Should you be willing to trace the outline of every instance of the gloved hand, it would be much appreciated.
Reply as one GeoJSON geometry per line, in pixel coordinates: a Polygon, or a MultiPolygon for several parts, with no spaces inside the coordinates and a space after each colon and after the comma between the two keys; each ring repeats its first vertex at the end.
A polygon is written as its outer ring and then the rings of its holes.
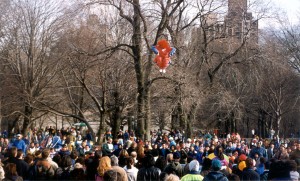
{"type": "Polygon", "coordinates": [[[172,49],[169,54],[171,56],[175,54],[176,50],[176,48],[172,48],[172,49]]]}
{"type": "Polygon", "coordinates": [[[158,54],[159,53],[154,44],[151,48],[152,51],[156,54],[158,54]]]}

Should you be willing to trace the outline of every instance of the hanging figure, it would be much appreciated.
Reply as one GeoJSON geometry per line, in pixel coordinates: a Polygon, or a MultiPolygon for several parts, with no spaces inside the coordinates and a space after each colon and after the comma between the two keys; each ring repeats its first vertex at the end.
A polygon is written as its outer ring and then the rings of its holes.
{"type": "Polygon", "coordinates": [[[152,47],[152,51],[157,55],[154,60],[154,61],[160,69],[159,71],[162,73],[165,73],[167,68],[171,61],[170,57],[176,52],[176,49],[170,46],[167,40],[163,39],[158,41],[156,47],[154,44],[152,47]]]}

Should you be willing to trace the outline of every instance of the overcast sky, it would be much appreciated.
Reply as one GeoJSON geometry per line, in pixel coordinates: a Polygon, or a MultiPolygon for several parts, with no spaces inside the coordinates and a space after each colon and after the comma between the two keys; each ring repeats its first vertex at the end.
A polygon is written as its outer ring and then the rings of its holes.
{"type": "Polygon", "coordinates": [[[287,12],[289,19],[293,22],[299,21],[297,17],[297,13],[298,14],[300,15],[300,0],[272,0],[274,3],[275,4],[277,5],[285,11],[287,12]]]}

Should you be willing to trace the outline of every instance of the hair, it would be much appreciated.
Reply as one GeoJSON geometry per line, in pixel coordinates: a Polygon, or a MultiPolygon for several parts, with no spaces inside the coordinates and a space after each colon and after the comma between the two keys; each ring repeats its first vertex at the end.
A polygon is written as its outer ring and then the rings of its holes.
{"type": "Polygon", "coordinates": [[[47,148],[43,150],[42,153],[42,157],[43,159],[47,159],[49,157],[50,153],[50,149],[47,149],[47,148]]]}
{"type": "Polygon", "coordinates": [[[147,154],[149,155],[146,155],[143,159],[142,163],[143,167],[148,168],[155,165],[155,161],[153,156],[151,154],[147,154]]]}
{"type": "Polygon", "coordinates": [[[111,166],[118,166],[119,162],[118,158],[114,155],[113,155],[110,157],[111,161],[111,166]]]}
{"type": "Polygon", "coordinates": [[[297,171],[297,164],[295,160],[289,160],[287,161],[288,163],[289,169],[292,171],[297,171]]]}
{"type": "Polygon", "coordinates": [[[65,155],[62,157],[61,164],[62,169],[63,168],[70,167],[72,164],[72,160],[70,156],[69,155],[65,155]]]}
{"type": "Polygon", "coordinates": [[[5,178],[13,180],[12,179],[12,177],[17,176],[18,176],[18,174],[16,168],[16,164],[12,163],[8,163],[5,167],[4,169],[5,171],[5,178]]]}
{"type": "Polygon", "coordinates": [[[127,151],[125,150],[127,149],[122,149],[119,154],[119,157],[128,157],[129,155],[127,151]]]}
{"type": "Polygon", "coordinates": [[[246,167],[249,168],[253,168],[254,167],[253,163],[254,165],[253,160],[252,158],[247,158],[245,162],[246,163],[246,167]]]}
{"type": "Polygon", "coordinates": [[[75,160],[78,156],[79,155],[77,151],[75,150],[73,150],[70,154],[71,159],[74,159],[75,160]]]}
{"type": "Polygon", "coordinates": [[[107,156],[105,156],[101,158],[99,164],[98,168],[97,169],[98,174],[102,177],[103,177],[105,172],[111,169],[111,159],[107,156]]]}
{"type": "Polygon", "coordinates": [[[126,163],[127,169],[131,169],[132,167],[133,164],[134,166],[134,158],[130,156],[126,159],[126,163]]]}
{"type": "Polygon", "coordinates": [[[33,162],[34,158],[34,156],[30,154],[27,154],[24,159],[25,162],[29,164],[33,162]]]}
{"type": "Polygon", "coordinates": [[[164,170],[167,164],[165,158],[163,156],[159,156],[156,161],[155,163],[155,167],[159,168],[160,170],[164,170]]]}
{"type": "Polygon", "coordinates": [[[100,159],[101,158],[103,153],[102,152],[101,150],[97,150],[96,152],[95,150],[94,158],[96,159],[100,159]]]}
{"type": "Polygon", "coordinates": [[[52,159],[53,161],[57,163],[59,167],[61,167],[61,163],[62,159],[60,155],[60,154],[57,153],[57,155],[56,153],[52,159]]]}
{"type": "Polygon", "coordinates": [[[24,154],[22,149],[18,149],[17,152],[17,158],[19,158],[24,154]]]}
{"type": "Polygon", "coordinates": [[[80,163],[81,165],[85,165],[85,158],[81,156],[80,156],[76,159],[75,163],[80,163]]]}
{"type": "Polygon", "coordinates": [[[10,151],[10,155],[8,156],[12,157],[15,157],[17,154],[17,148],[15,147],[11,147],[10,151]]]}
{"type": "Polygon", "coordinates": [[[173,160],[173,155],[174,154],[170,153],[166,155],[168,156],[166,157],[168,162],[174,161],[173,160]]]}
{"type": "Polygon", "coordinates": [[[165,177],[164,181],[180,181],[179,177],[178,176],[173,174],[169,174],[169,175],[165,177]]]}
{"type": "Polygon", "coordinates": [[[34,154],[36,158],[40,158],[42,151],[38,150],[37,151],[36,150],[34,154]]]}

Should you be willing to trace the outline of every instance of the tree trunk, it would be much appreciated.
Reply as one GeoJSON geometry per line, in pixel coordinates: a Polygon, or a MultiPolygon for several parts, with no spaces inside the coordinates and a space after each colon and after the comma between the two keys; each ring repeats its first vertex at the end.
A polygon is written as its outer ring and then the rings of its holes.
{"type": "Polygon", "coordinates": [[[144,139],[145,133],[146,133],[145,128],[145,117],[144,113],[145,105],[145,91],[144,76],[142,58],[141,54],[142,50],[142,39],[141,34],[142,36],[141,25],[141,18],[139,14],[140,8],[139,10],[140,6],[139,0],[133,0],[134,7],[133,14],[133,26],[132,45],[133,43],[132,49],[134,57],[134,66],[136,75],[137,85],[137,125],[139,129],[137,131],[137,136],[140,138],[144,139]]]}
{"type": "Polygon", "coordinates": [[[27,131],[29,126],[31,122],[32,111],[32,107],[27,103],[25,103],[24,118],[23,124],[22,133],[24,136],[27,135],[27,131]]]}

